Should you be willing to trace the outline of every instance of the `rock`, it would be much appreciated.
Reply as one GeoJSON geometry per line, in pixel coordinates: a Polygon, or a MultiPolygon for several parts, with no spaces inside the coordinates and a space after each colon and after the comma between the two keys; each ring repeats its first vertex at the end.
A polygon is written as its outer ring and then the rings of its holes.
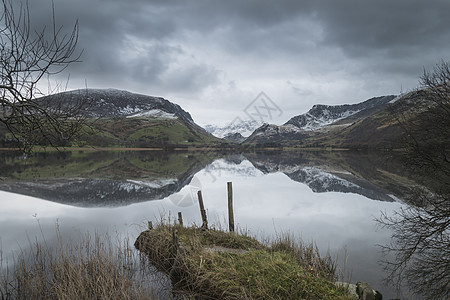
{"type": "Polygon", "coordinates": [[[364,282],[359,282],[356,284],[354,284],[346,282],[335,282],[336,286],[342,287],[346,289],[351,295],[353,299],[366,300],[382,300],[382,295],[380,292],[373,290],[369,284],[364,282]]]}
{"type": "Polygon", "coordinates": [[[356,292],[358,295],[360,300],[381,300],[382,298],[382,294],[377,291],[373,290],[369,284],[364,282],[357,282],[356,287],[356,292]]]}

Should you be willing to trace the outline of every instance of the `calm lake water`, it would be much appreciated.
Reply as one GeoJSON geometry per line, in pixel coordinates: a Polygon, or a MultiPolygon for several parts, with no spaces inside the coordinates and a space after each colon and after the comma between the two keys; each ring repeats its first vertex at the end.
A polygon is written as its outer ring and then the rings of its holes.
{"type": "Polygon", "coordinates": [[[401,166],[390,161],[387,156],[379,156],[341,152],[263,153],[240,154],[136,152],[101,152],[79,151],[64,153],[43,153],[30,157],[11,152],[0,152],[0,241],[4,259],[10,258],[15,251],[27,248],[30,240],[46,240],[47,244],[56,240],[56,226],[64,238],[72,239],[86,232],[107,232],[129,237],[132,242],[148,223],[171,215],[173,220],[178,212],[182,212],[185,224],[202,224],[196,194],[201,189],[210,223],[227,225],[227,182],[233,182],[235,221],[239,230],[248,230],[260,239],[272,238],[283,233],[289,233],[307,242],[315,242],[321,253],[336,257],[341,267],[345,269],[346,281],[367,281],[387,299],[397,297],[396,290],[383,284],[384,272],[379,262],[383,257],[379,245],[389,243],[390,230],[380,228],[375,220],[382,211],[390,214],[404,205],[399,200],[410,180],[403,176],[401,166]]]}

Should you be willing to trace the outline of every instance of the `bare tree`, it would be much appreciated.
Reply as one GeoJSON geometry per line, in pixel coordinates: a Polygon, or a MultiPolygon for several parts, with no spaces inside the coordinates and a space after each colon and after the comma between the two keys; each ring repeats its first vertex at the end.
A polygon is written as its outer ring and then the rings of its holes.
{"type": "Polygon", "coordinates": [[[65,70],[67,66],[79,60],[81,52],[77,53],[76,47],[78,40],[78,22],[76,22],[69,34],[65,34],[62,27],[57,27],[53,7],[51,27],[44,27],[40,30],[35,30],[31,23],[28,3],[15,10],[13,4],[13,0],[2,0],[0,24],[0,123],[4,124],[12,137],[26,150],[30,150],[33,145],[38,144],[48,145],[56,147],[61,146],[76,136],[83,127],[86,119],[82,111],[86,108],[86,103],[69,103],[63,99],[56,101],[42,101],[38,99],[45,94],[37,86],[41,81],[65,70]]]}
{"type": "Polygon", "coordinates": [[[390,244],[382,246],[386,252],[394,255],[394,259],[388,259],[382,263],[389,272],[388,281],[399,285],[404,279],[413,291],[419,293],[423,298],[434,299],[448,299],[450,295],[450,67],[448,63],[442,62],[431,72],[425,72],[421,78],[421,89],[410,93],[405,97],[411,106],[406,109],[404,104],[400,105],[394,111],[398,121],[404,130],[405,141],[405,148],[403,154],[404,162],[421,186],[414,189],[404,198],[410,205],[399,210],[392,215],[383,214],[378,220],[382,226],[389,228],[392,232],[392,239],[390,244]]]}
{"type": "Polygon", "coordinates": [[[431,195],[424,191],[417,191],[415,197],[422,198],[423,207],[413,206],[403,207],[392,215],[383,214],[379,220],[382,225],[390,229],[392,233],[391,243],[382,246],[383,250],[387,256],[393,255],[393,259],[387,259],[382,262],[388,272],[387,281],[395,285],[400,286],[402,282],[406,281],[413,292],[420,294],[425,299],[448,299],[450,294],[450,198],[446,195],[431,195]]]}
{"type": "Polygon", "coordinates": [[[405,148],[403,154],[404,162],[413,173],[417,175],[422,175],[422,180],[428,184],[433,186],[441,193],[450,193],[450,65],[446,62],[442,62],[436,66],[432,72],[425,71],[420,81],[421,85],[421,89],[410,93],[406,96],[411,106],[409,109],[404,109],[405,105],[399,106],[393,106],[393,111],[398,121],[404,132],[404,141],[405,148]]]}

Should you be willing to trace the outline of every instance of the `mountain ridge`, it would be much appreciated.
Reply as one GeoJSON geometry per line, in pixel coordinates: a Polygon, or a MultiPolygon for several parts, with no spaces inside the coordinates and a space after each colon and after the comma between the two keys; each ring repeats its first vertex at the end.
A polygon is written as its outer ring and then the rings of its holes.
{"type": "Polygon", "coordinates": [[[397,96],[392,95],[387,96],[373,97],[362,102],[354,104],[332,105],[327,105],[319,104],[315,105],[307,112],[303,114],[295,116],[282,125],[265,124],[257,129],[248,137],[244,143],[251,144],[261,144],[269,146],[292,145],[298,146],[299,145],[307,146],[328,144],[325,137],[330,138],[335,134],[377,113],[386,109],[397,96]]]}

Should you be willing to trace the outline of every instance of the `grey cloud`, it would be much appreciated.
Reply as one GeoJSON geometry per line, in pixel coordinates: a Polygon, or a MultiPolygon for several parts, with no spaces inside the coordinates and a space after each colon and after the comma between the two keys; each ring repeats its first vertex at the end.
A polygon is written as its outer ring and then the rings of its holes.
{"type": "MultiPolygon", "coordinates": [[[[193,103],[191,107],[202,106],[206,89],[224,91],[224,99],[237,99],[240,92],[247,97],[249,93],[277,84],[273,91],[286,91],[289,95],[286,106],[294,107],[298,98],[313,101],[340,103],[341,99],[336,95],[332,98],[326,90],[331,88],[337,91],[353,87],[366,90],[364,95],[375,96],[384,93],[392,93],[395,87],[415,85],[423,67],[430,68],[441,59],[449,60],[450,20],[447,15],[450,10],[450,2],[446,0],[425,1],[421,0],[385,0],[371,1],[349,0],[287,0],[281,1],[259,0],[199,1],[97,0],[54,0],[57,22],[68,29],[78,18],[80,26],[79,48],[84,50],[82,61],[69,67],[72,78],[87,79],[89,85],[134,89],[162,95],[187,94],[193,103]],[[237,88],[231,93],[226,89],[228,82],[236,82],[237,88]],[[246,76],[255,76],[253,83],[248,83],[246,76]],[[314,82],[308,87],[307,82],[314,82]]],[[[30,4],[33,19],[37,25],[48,23],[51,10],[51,0],[32,0],[30,4]]],[[[307,108],[299,108],[303,113],[307,108]]]]}
{"type": "Polygon", "coordinates": [[[309,89],[304,87],[300,87],[294,83],[288,80],[286,83],[287,85],[291,87],[291,88],[295,93],[301,97],[308,96],[314,93],[309,89]]]}

